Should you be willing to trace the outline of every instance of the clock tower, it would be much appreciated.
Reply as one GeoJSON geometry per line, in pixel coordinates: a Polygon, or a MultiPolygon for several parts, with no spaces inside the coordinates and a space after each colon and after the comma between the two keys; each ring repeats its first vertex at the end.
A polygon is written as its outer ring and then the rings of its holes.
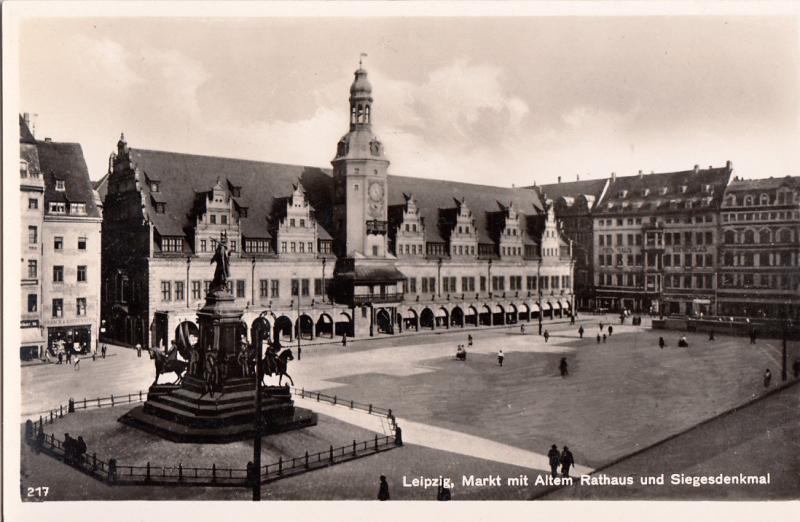
{"type": "Polygon", "coordinates": [[[334,224],[338,255],[350,258],[386,259],[387,253],[387,172],[389,161],[385,158],[383,145],[373,133],[371,125],[373,104],[372,87],[367,77],[367,72],[360,65],[354,74],[354,80],[350,88],[349,132],[339,140],[335,157],[332,161],[334,182],[334,224]]]}

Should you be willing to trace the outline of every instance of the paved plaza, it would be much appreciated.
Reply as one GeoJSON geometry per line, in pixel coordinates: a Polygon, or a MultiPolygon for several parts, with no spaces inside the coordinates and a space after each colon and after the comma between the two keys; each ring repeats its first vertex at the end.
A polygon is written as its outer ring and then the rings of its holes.
{"type": "MultiPolygon", "coordinates": [[[[547,487],[531,485],[536,476],[546,476],[546,453],[551,444],[568,445],[576,458],[576,474],[588,473],[766,393],[760,376],[767,367],[773,372],[772,388],[780,382],[780,342],[762,339],[752,346],[747,339],[718,335],[716,341],[708,341],[706,333],[688,334],[689,348],[677,348],[679,333],[617,324],[605,344],[596,342],[600,317],[587,316],[580,321],[587,333],[578,340],[577,327],[564,322],[544,322],[551,335],[549,342],[534,334],[537,325],[530,323],[524,336],[517,327],[379,339],[354,343],[304,346],[302,360],[293,362],[288,369],[298,387],[394,409],[406,444],[403,448],[265,485],[265,498],[369,499],[377,493],[377,475],[387,474],[394,498],[435,499],[435,490],[401,486],[415,477],[448,477],[455,480],[454,499],[524,499],[544,493],[547,487]],[[462,486],[462,475],[512,477],[529,476],[530,485],[462,486]],[[456,345],[466,343],[467,332],[475,338],[465,363],[454,360],[456,345]],[[562,379],[558,368],[561,357],[568,359],[569,375],[562,379]],[[506,355],[503,367],[497,364],[496,353],[501,348],[506,355]],[[659,350],[658,336],[664,336],[668,347],[659,350]]],[[[80,371],[55,364],[22,368],[22,413],[32,415],[71,398],[82,399],[147,389],[153,378],[153,363],[145,353],[139,359],[134,350],[112,347],[106,360],[83,360],[80,371]]],[[[381,430],[347,409],[298,398],[297,403],[358,430],[381,430]]],[[[101,484],[87,484],[83,498],[149,498],[146,488],[110,488],[101,484]]],[[[175,498],[249,498],[246,490],[180,489],[175,498]]],[[[29,455],[22,460],[29,463],[28,478],[40,480],[48,470],[46,457],[29,455]]],[[[800,345],[789,343],[790,362],[800,355],[800,345]]],[[[59,464],[58,476],[77,473],[59,464]]],[[[162,490],[156,498],[170,498],[162,490]]]]}

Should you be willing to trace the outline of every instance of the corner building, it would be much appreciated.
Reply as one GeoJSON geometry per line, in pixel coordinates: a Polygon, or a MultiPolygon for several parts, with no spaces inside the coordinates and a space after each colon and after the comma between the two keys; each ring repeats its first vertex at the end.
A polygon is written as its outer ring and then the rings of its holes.
{"type": "Polygon", "coordinates": [[[333,170],[130,148],[123,135],[109,161],[109,172],[99,190],[104,193],[103,260],[103,315],[110,337],[121,343],[168,346],[180,322],[195,321],[211,280],[210,260],[218,240],[225,236],[231,251],[230,288],[249,325],[260,316],[271,324],[273,336],[289,342],[297,338],[367,337],[413,331],[500,325],[569,315],[573,306],[571,245],[557,230],[551,202],[543,202],[534,191],[395,176],[388,173],[389,165],[382,143],[373,132],[374,102],[366,70],[358,68],[350,90],[349,130],[336,145],[333,170]]]}

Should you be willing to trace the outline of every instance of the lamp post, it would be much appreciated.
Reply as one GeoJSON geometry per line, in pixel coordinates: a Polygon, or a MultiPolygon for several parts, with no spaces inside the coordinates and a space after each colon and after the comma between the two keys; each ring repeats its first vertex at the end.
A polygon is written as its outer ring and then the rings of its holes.
{"type": "Polygon", "coordinates": [[[542,316],[543,312],[541,300],[542,295],[541,284],[541,275],[540,277],[542,259],[541,261],[541,249],[540,254],[537,266],[537,280],[538,302],[539,309],[538,320],[538,332],[541,337],[542,333],[542,316]]]}
{"type": "Polygon", "coordinates": [[[255,429],[253,451],[253,465],[250,478],[252,482],[253,494],[253,501],[260,501],[261,497],[260,478],[261,452],[262,422],[261,381],[263,369],[262,344],[261,334],[259,333],[258,338],[254,339],[251,331],[251,342],[253,342],[256,353],[255,417],[255,429]]]}
{"type": "Polygon", "coordinates": [[[301,359],[301,343],[302,327],[301,308],[300,304],[301,294],[301,279],[295,273],[295,280],[297,283],[297,313],[298,317],[297,322],[297,343],[298,361],[302,360],[301,359]]]}

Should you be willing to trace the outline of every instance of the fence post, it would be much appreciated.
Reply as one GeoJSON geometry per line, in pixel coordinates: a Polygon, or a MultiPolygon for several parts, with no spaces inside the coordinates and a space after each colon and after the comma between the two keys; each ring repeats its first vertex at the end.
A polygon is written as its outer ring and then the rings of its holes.
{"type": "Polygon", "coordinates": [[[182,463],[179,463],[179,469],[178,467],[179,475],[179,481],[182,482],[183,480],[183,474],[182,467],[182,463]]]}
{"type": "Polygon", "coordinates": [[[350,409],[353,409],[354,407],[354,402],[352,399],[350,402],[350,409]]]}
{"type": "Polygon", "coordinates": [[[305,398],[305,395],[304,388],[305,387],[301,388],[301,398],[305,398]]]}
{"type": "Polygon", "coordinates": [[[151,478],[151,468],[149,460],[146,464],[146,477],[145,481],[147,482],[150,482],[151,478]]]}
{"type": "Polygon", "coordinates": [[[354,438],[353,443],[353,455],[355,458],[356,454],[356,442],[354,438]]]}
{"type": "Polygon", "coordinates": [[[305,452],[305,468],[308,469],[309,467],[309,455],[307,449],[305,452]]]}
{"type": "Polygon", "coordinates": [[[329,455],[330,464],[333,464],[333,446],[331,445],[330,444],[329,455]]]}
{"type": "Polygon", "coordinates": [[[334,396],[334,400],[333,404],[336,405],[337,405],[338,400],[338,396],[336,395],[334,396]]]}
{"type": "Polygon", "coordinates": [[[283,456],[279,457],[278,466],[278,474],[279,476],[282,475],[282,457],[283,456]]]}
{"type": "Polygon", "coordinates": [[[317,402],[319,402],[320,398],[320,394],[321,393],[317,392],[316,397],[317,402]]]}
{"type": "Polygon", "coordinates": [[[42,415],[40,415],[39,420],[39,427],[40,431],[43,430],[43,419],[42,415]]]}
{"type": "Polygon", "coordinates": [[[54,433],[51,433],[50,440],[50,444],[51,448],[54,448],[55,446],[55,440],[54,433]]]}
{"type": "Polygon", "coordinates": [[[372,414],[373,409],[373,405],[371,404],[369,404],[369,414],[372,414]]]}
{"type": "Polygon", "coordinates": [[[97,401],[97,406],[99,409],[100,405],[100,399],[98,396],[97,401]]]}
{"type": "Polygon", "coordinates": [[[33,438],[33,422],[29,419],[27,419],[25,425],[25,437],[27,441],[31,441],[33,438]]]}
{"type": "Polygon", "coordinates": [[[212,464],[212,482],[216,482],[216,468],[215,464],[216,463],[212,464]]]}
{"type": "Polygon", "coordinates": [[[143,400],[142,399],[142,392],[143,391],[139,390],[139,401],[143,400]]]}
{"type": "Polygon", "coordinates": [[[63,418],[63,405],[59,405],[59,418],[63,418]]]}
{"type": "Polygon", "coordinates": [[[93,452],[92,457],[92,470],[95,471],[97,470],[97,463],[96,452],[93,452]]]}
{"type": "Polygon", "coordinates": [[[128,397],[129,401],[127,402],[131,403],[132,401],[131,395],[129,392],[128,397]]]}
{"type": "Polygon", "coordinates": [[[112,458],[108,460],[108,481],[110,482],[114,482],[116,474],[116,460],[112,458]]]}
{"type": "Polygon", "coordinates": [[[378,448],[378,435],[376,434],[374,438],[374,449],[377,450],[378,448]]]}
{"type": "Polygon", "coordinates": [[[75,411],[75,402],[73,398],[69,398],[68,405],[68,413],[74,413],[75,411]]]}
{"type": "Polygon", "coordinates": [[[54,419],[54,415],[52,410],[50,410],[50,423],[52,424],[54,419]]]}
{"type": "Polygon", "coordinates": [[[87,409],[87,400],[85,397],[83,403],[83,408],[84,410],[87,409]]]}
{"type": "Polygon", "coordinates": [[[110,396],[112,408],[114,405],[114,398],[113,394],[110,396]]]}

